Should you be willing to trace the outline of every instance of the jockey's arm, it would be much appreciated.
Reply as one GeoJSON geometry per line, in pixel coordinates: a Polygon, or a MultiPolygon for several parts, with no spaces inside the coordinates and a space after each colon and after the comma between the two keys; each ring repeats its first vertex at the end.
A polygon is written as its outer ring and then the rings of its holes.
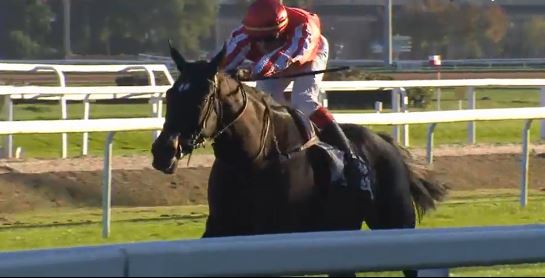
{"type": "Polygon", "coordinates": [[[305,23],[296,28],[295,31],[286,41],[281,47],[277,48],[261,58],[256,64],[252,73],[253,77],[268,77],[277,75],[288,69],[292,64],[304,64],[312,60],[316,49],[319,47],[320,35],[319,29],[311,23],[305,23]]]}
{"type": "Polygon", "coordinates": [[[232,32],[230,37],[227,42],[226,47],[226,53],[223,61],[221,67],[225,72],[230,73],[234,73],[238,68],[246,59],[251,47],[251,42],[247,35],[242,31],[242,27],[240,27],[232,32]]]}

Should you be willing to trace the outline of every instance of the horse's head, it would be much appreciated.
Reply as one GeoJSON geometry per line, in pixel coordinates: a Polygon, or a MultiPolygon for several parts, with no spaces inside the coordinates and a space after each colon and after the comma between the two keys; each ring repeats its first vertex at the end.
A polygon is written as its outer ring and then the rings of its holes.
{"type": "Polygon", "coordinates": [[[153,164],[154,168],[169,174],[174,173],[181,155],[191,153],[196,145],[202,142],[204,138],[208,138],[213,135],[217,126],[216,99],[218,92],[217,85],[217,76],[220,64],[225,52],[224,48],[210,61],[187,62],[177,50],[170,45],[171,56],[180,72],[180,76],[173,85],[166,93],[166,112],[165,121],[162,132],[152,146],[153,164]]]}

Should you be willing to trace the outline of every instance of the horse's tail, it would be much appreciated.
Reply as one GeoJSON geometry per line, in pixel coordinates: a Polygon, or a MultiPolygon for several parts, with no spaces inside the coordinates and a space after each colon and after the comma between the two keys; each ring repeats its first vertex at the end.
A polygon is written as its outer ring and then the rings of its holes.
{"type": "Polygon", "coordinates": [[[449,187],[435,179],[434,174],[431,169],[428,168],[414,159],[409,151],[405,148],[396,143],[390,135],[382,133],[377,134],[384,140],[396,148],[403,157],[403,162],[408,171],[410,183],[410,189],[414,202],[419,220],[430,210],[436,208],[436,203],[444,200],[447,194],[449,187]]]}

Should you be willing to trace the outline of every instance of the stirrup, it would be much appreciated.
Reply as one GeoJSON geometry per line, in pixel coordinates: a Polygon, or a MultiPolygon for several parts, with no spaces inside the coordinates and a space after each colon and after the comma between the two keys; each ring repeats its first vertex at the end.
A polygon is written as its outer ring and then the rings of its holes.
{"type": "Polygon", "coordinates": [[[347,162],[347,166],[351,168],[351,173],[347,173],[347,186],[353,186],[354,179],[357,180],[357,187],[366,192],[370,195],[371,201],[375,198],[372,189],[371,183],[370,172],[367,163],[359,156],[352,153],[346,155],[347,162]],[[359,176],[354,177],[355,174],[359,176]],[[354,169],[356,173],[353,173],[354,169]]]}

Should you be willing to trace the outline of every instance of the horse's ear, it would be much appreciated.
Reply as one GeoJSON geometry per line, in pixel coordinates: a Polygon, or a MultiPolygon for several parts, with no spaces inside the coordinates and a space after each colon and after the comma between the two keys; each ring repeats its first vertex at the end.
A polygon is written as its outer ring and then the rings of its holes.
{"type": "Polygon", "coordinates": [[[222,48],[211,61],[210,63],[211,65],[212,66],[219,71],[221,65],[223,61],[224,57],[226,53],[226,44],[224,44],[222,48]]]}
{"type": "Polygon", "coordinates": [[[168,42],[169,44],[171,58],[172,58],[176,65],[179,71],[182,72],[184,67],[186,63],[185,59],[183,57],[176,48],[173,47],[172,42],[169,38],[168,42]]]}

